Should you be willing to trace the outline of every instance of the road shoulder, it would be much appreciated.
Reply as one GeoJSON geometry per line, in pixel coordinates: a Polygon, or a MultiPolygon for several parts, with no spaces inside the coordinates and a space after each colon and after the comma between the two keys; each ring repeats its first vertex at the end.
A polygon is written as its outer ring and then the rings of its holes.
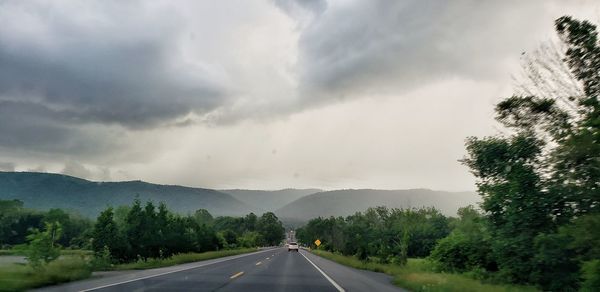
{"type": "Polygon", "coordinates": [[[342,265],[309,252],[303,249],[301,252],[302,253],[337,283],[346,291],[399,291],[406,291],[392,284],[392,277],[386,274],[352,268],[342,265]]]}

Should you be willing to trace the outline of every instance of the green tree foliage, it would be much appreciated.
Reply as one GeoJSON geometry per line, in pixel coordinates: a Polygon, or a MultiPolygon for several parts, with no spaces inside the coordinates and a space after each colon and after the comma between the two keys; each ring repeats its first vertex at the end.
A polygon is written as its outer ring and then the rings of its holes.
{"type": "Polygon", "coordinates": [[[48,263],[57,258],[60,254],[60,246],[56,243],[60,238],[62,230],[60,223],[56,222],[52,223],[45,222],[45,227],[43,231],[36,229],[31,229],[31,233],[27,237],[28,244],[27,249],[27,259],[32,266],[39,267],[44,263],[48,263]]]}
{"type": "Polygon", "coordinates": [[[70,214],[60,209],[50,209],[43,217],[43,222],[57,222],[61,224],[62,228],[62,235],[58,243],[63,246],[69,246],[77,248],[87,247],[87,243],[85,238],[89,236],[88,232],[92,229],[92,221],[88,219],[75,214],[70,214]]]}
{"type": "Polygon", "coordinates": [[[274,213],[270,212],[266,212],[257,220],[256,225],[258,233],[259,233],[264,241],[264,245],[274,246],[279,244],[285,235],[285,229],[282,223],[274,213]]]}
{"type": "Polygon", "coordinates": [[[215,219],[213,225],[216,230],[219,231],[231,230],[235,232],[237,234],[242,234],[244,231],[244,218],[236,217],[225,216],[221,216],[216,218],[215,219]]]}
{"type": "Polygon", "coordinates": [[[581,290],[587,292],[600,291],[600,259],[585,262],[582,266],[582,276],[584,280],[582,284],[581,290]]]}
{"type": "Polygon", "coordinates": [[[23,207],[23,202],[16,200],[0,200],[0,246],[9,246],[18,244],[22,244],[26,242],[26,237],[30,228],[37,228],[39,229],[44,227],[43,220],[43,213],[28,210],[23,207]]]}
{"type": "Polygon", "coordinates": [[[221,231],[221,235],[229,246],[232,247],[236,247],[238,242],[237,236],[236,233],[229,229],[222,232],[221,231]]]}
{"type": "Polygon", "coordinates": [[[490,240],[485,224],[485,218],[472,206],[468,206],[458,210],[459,219],[453,223],[454,227],[450,235],[438,241],[431,253],[430,258],[436,261],[442,270],[463,272],[472,270],[483,269],[489,271],[493,271],[497,270],[496,263],[493,259],[490,240]]]}
{"type": "Polygon", "coordinates": [[[106,258],[107,250],[113,262],[128,262],[141,259],[146,260],[150,258],[162,258],[169,257],[175,254],[189,252],[201,252],[215,250],[223,247],[214,228],[204,223],[200,224],[198,218],[197,214],[201,214],[205,218],[212,218],[211,214],[204,211],[197,212],[193,215],[185,217],[170,212],[164,203],[160,203],[157,209],[152,202],[147,202],[143,208],[140,200],[135,200],[131,207],[119,207],[120,213],[120,219],[115,219],[117,215],[112,208],[108,208],[99,215],[94,228],[92,245],[97,258],[106,258]]]}
{"type": "Polygon", "coordinates": [[[257,229],[257,227],[258,217],[253,213],[249,213],[249,214],[245,216],[243,220],[244,224],[244,229],[247,231],[253,231],[257,229]]]}
{"type": "MultiPolygon", "coordinates": [[[[600,211],[600,48],[598,40],[596,26],[586,21],[581,21],[565,16],[556,20],[556,29],[566,48],[563,61],[570,70],[575,83],[582,88],[580,96],[513,96],[499,103],[496,108],[497,120],[510,129],[512,135],[467,139],[468,156],[463,161],[478,179],[478,189],[483,198],[482,208],[485,212],[493,256],[506,280],[521,283],[535,283],[546,290],[570,290],[577,289],[581,262],[598,259],[597,251],[590,242],[596,243],[600,230],[593,222],[597,222],[597,215],[600,211]]],[[[440,242],[436,257],[443,263],[442,252],[460,252],[456,257],[464,257],[465,250],[458,247],[470,243],[457,231],[451,237],[440,242]]],[[[448,265],[452,268],[470,268],[457,262],[448,265]]],[[[545,80],[540,80],[535,84],[547,84],[545,80]]]]}
{"type": "Polygon", "coordinates": [[[238,238],[238,243],[240,247],[247,247],[247,248],[260,246],[264,240],[261,235],[261,234],[255,231],[248,231],[243,233],[241,237],[238,238]]]}
{"type": "Polygon", "coordinates": [[[25,209],[20,201],[0,201],[0,243],[5,247],[30,241],[29,245],[32,262],[39,263],[52,258],[46,255],[57,255],[60,246],[93,249],[95,256],[94,266],[105,267],[113,263],[121,263],[152,258],[165,258],[179,253],[212,251],[227,247],[255,247],[267,244],[266,238],[278,244],[283,236],[283,225],[273,213],[263,215],[260,219],[254,214],[249,214],[244,217],[213,217],[208,211],[201,209],[188,216],[183,216],[172,213],[162,201],[157,207],[151,202],[146,202],[143,206],[141,200],[135,200],[131,206],[120,206],[115,209],[110,207],[101,212],[94,223],[90,220],[66,212],[60,209],[52,209],[47,212],[42,212],[25,209]]]}
{"type": "Polygon", "coordinates": [[[92,248],[97,258],[111,258],[115,260],[125,258],[128,250],[128,246],[124,236],[113,219],[113,208],[108,208],[102,212],[101,212],[94,226],[94,229],[92,235],[92,248]]]}
{"type": "Polygon", "coordinates": [[[193,216],[194,219],[198,225],[206,225],[210,226],[213,224],[214,220],[213,216],[205,209],[200,209],[196,211],[195,212],[193,216]]]}
{"type": "Polygon", "coordinates": [[[363,260],[370,258],[376,258],[384,262],[391,262],[402,264],[406,262],[407,257],[420,257],[427,256],[438,240],[448,235],[449,231],[449,220],[434,208],[408,209],[388,209],[384,207],[377,207],[345,217],[316,218],[311,220],[303,227],[296,230],[299,241],[316,247],[313,243],[317,238],[323,243],[319,248],[348,255],[354,255],[363,260]]]}
{"type": "Polygon", "coordinates": [[[60,209],[51,209],[47,212],[30,210],[24,207],[22,202],[17,200],[0,200],[0,246],[10,246],[25,243],[27,234],[31,228],[41,229],[45,227],[45,223],[52,223],[57,222],[61,224],[62,228],[62,235],[57,243],[65,247],[69,246],[75,248],[85,248],[89,246],[88,240],[92,226],[92,221],[88,219],[72,213],[68,213],[60,209]]]}

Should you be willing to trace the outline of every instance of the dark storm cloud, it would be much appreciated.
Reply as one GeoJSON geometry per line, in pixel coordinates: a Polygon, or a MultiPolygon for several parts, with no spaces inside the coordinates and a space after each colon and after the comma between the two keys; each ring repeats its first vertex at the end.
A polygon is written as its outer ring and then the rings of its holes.
{"type": "Polygon", "coordinates": [[[78,120],[73,118],[74,114],[64,110],[53,110],[42,104],[24,101],[0,101],[0,152],[25,153],[29,152],[48,153],[53,153],[65,155],[89,155],[113,149],[119,144],[119,138],[105,139],[105,131],[94,132],[84,127],[78,127],[78,120]]]}
{"type": "Polygon", "coordinates": [[[116,5],[112,2],[97,2],[89,19],[77,17],[68,13],[78,13],[78,5],[45,5],[38,2],[18,2],[8,1],[1,4],[5,17],[13,16],[14,23],[4,23],[10,26],[0,31],[0,100],[31,100],[52,108],[65,109],[57,119],[67,118],[74,123],[113,123],[136,128],[151,127],[171,119],[193,112],[206,112],[222,105],[224,89],[210,80],[209,73],[181,61],[177,48],[177,37],[179,32],[173,28],[177,23],[170,23],[167,17],[143,16],[143,5],[116,5]]]}
{"type": "Polygon", "coordinates": [[[191,64],[182,59],[178,40],[182,33],[178,28],[183,25],[175,13],[166,9],[157,12],[147,8],[145,2],[97,1],[80,2],[4,1],[0,3],[0,150],[7,152],[20,152],[59,153],[73,155],[88,155],[114,149],[122,137],[113,135],[115,131],[95,130],[88,127],[116,125],[128,129],[148,129],[167,124],[190,113],[203,114],[221,106],[226,100],[226,88],[222,86],[198,63],[191,64]]]}
{"type": "Polygon", "coordinates": [[[16,52],[10,52],[0,44],[0,98],[25,100],[32,99],[47,106],[67,109],[61,113],[74,122],[83,123],[89,122],[108,123],[116,123],[129,127],[146,127],[194,111],[207,111],[219,105],[219,91],[201,80],[194,82],[175,72],[170,72],[163,63],[166,52],[156,44],[137,44],[133,46],[103,49],[99,52],[94,44],[85,44],[76,48],[64,50],[59,59],[36,52],[34,48],[23,48],[16,52]]]}

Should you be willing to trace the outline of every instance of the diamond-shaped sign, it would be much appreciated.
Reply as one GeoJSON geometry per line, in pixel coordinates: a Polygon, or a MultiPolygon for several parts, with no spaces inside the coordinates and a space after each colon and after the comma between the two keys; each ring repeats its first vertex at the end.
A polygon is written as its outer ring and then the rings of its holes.
{"type": "Polygon", "coordinates": [[[316,242],[314,242],[316,246],[320,246],[321,242],[318,238],[317,240],[314,241],[316,242]]]}

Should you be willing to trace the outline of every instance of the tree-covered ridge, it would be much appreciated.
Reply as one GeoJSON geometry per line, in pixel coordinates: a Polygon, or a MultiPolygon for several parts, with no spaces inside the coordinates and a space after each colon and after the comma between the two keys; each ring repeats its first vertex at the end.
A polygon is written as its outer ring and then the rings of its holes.
{"type": "Polygon", "coordinates": [[[411,208],[434,207],[447,216],[454,216],[459,208],[468,205],[477,203],[480,199],[478,195],[474,192],[454,192],[436,191],[425,189],[391,190],[356,189],[349,189],[345,190],[339,190],[320,192],[303,197],[282,207],[274,212],[280,217],[286,219],[291,218],[295,219],[308,220],[312,218],[334,216],[334,217],[351,215],[359,211],[363,211],[370,207],[382,206],[386,206],[390,208],[411,208]]]}
{"type": "Polygon", "coordinates": [[[17,199],[25,203],[28,208],[47,210],[53,208],[74,211],[91,218],[95,217],[108,206],[117,206],[129,204],[137,197],[144,201],[164,202],[175,211],[181,213],[193,212],[199,208],[204,208],[216,215],[228,215],[239,216],[252,212],[253,208],[228,194],[209,189],[185,187],[174,185],[161,185],[138,181],[110,182],[95,182],[65,175],[48,173],[18,172],[0,172],[0,200],[17,199]]]}
{"type": "Polygon", "coordinates": [[[287,204],[288,204],[302,197],[322,191],[318,189],[295,189],[287,188],[289,189],[273,190],[254,190],[238,189],[218,190],[231,195],[241,201],[253,207],[254,212],[263,212],[276,210],[287,204]]]}

